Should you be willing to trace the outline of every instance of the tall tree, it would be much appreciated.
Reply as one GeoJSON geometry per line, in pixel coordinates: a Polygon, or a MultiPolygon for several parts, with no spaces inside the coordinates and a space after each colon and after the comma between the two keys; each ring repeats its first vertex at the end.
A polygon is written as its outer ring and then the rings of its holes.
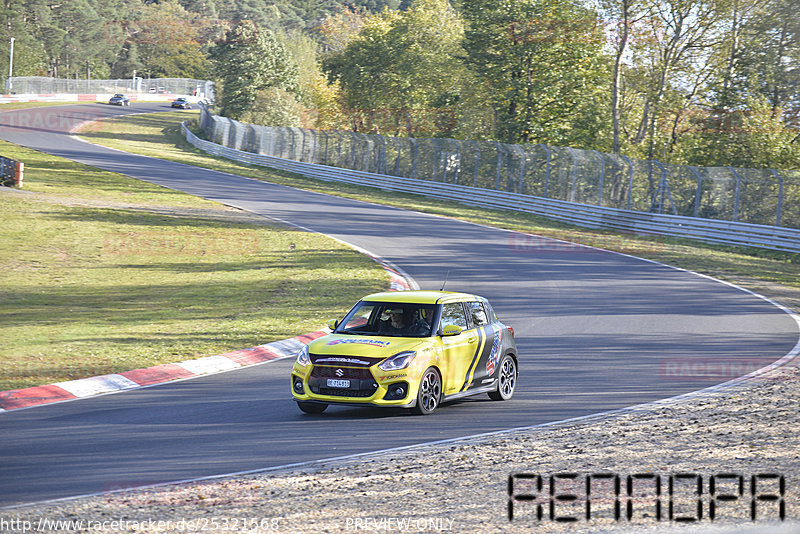
{"type": "Polygon", "coordinates": [[[607,19],[609,36],[614,53],[614,60],[611,78],[611,95],[610,100],[612,123],[612,151],[615,155],[620,153],[621,143],[621,122],[622,118],[621,89],[625,57],[629,52],[629,44],[632,39],[636,39],[636,30],[644,18],[644,7],[641,0],[601,0],[600,5],[603,14],[607,19]]]}
{"type": "Polygon", "coordinates": [[[344,105],[351,111],[352,127],[359,130],[380,131],[410,135],[426,135],[445,134],[455,127],[453,108],[459,99],[460,84],[463,80],[463,67],[458,59],[463,31],[462,21],[446,0],[416,0],[407,12],[386,11],[368,18],[360,32],[348,41],[345,47],[330,54],[323,62],[323,66],[333,81],[340,82],[344,96],[344,105]]]}
{"type": "Polygon", "coordinates": [[[217,44],[210,50],[210,56],[214,63],[214,72],[220,83],[221,91],[218,90],[224,115],[238,120],[253,105],[260,91],[270,88],[274,88],[296,94],[298,90],[298,68],[291,60],[284,46],[271,31],[261,29],[251,21],[243,21],[227,32],[225,41],[217,44]]]}
{"type": "Polygon", "coordinates": [[[29,12],[26,0],[4,0],[0,5],[0,74],[4,80],[9,70],[8,65],[11,38],[15,38],[13,66],[13,75],[18,76],[45,75],[48,63],[46,51],[40,39],[36,38],[36,29],[30,18],[33,13],[29,12]]]}
{"type": "Polygon", "coordinates": [[[734,73],[739,77],[739,87],[746,87],[750,91],[762,96],[770,103],[772,116],[777,116],[788,107],[800,108],[800,20],[797,2],[789,0],[770,0],[760,6],[746,22],[742,31],[744,35],[739,60],[734,73]]]}
{"type": "Polygon", "coordinates": [[[646,158],[651,160],[656,158],[656,129],[663,117],[664,98],[672,88],[680,87],[681,76],[689,72],[710,67],[713,63],[711,59],[715,46],[720,40],[721,22],[724,12],[717,0],[659,0],[649,6],[648,15],[651,21],[650,36],[639,50],[637,59],[643,71],[648,75],[649,83],[636,139],[637,143],[647,142],[646,158]]]}
{"type": "Polygon", "coordinates": [[[559,144],[574,143],[598,146],[603,112],[600,106],[605,92],[606,58],[603,53],[604,38],[595,13],[577,3],[561,0],[463,0],[462,7],[467,23],[465,46],[468,64],[485,79],[492,89],[491,97],[497,117],[497,136],[505,142],[547,142],[559,144]],[[575,126],[582,121],[580,129],[575,126]]]}
{"type": "Polygon", "coordinates": [[[149,78],[160,77],[177,77],[198,78],[206,76],[206,59],[199,42],[201,26],[196,24],[193,15],[188,12],[175,0],[163,0],[162,2],[146,5],[133,12],[129,21],[124,26],[127,33],[126,41],[127,55],[121,65],[128,72],[119,72],[120,76],[129,76],[136,63],[140,64],[140,74],[149,78]]]}
{"type": "Polygon", "coordinates": [[[107,35],[104,30],[104,19],[97,13],[97,0],[75,0],[68,2],[55,3],[49,2],[48,7],[47,21],[38,28],[49,57],[51,75],[58,77],[70,77],[85,73],[85,62],[87,58],[100,57],[110,60],[116,51],[107,40],[107,35]]]}

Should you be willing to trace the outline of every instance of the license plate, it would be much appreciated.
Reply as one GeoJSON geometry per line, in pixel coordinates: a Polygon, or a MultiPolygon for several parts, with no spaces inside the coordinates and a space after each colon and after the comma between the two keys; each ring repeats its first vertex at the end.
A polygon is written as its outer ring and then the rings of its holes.
{"type": "Polygon", "coordinates": [[[350,389],[350,380],[327,379],[327,386],[331,388],[339,388],[350,389]]]}

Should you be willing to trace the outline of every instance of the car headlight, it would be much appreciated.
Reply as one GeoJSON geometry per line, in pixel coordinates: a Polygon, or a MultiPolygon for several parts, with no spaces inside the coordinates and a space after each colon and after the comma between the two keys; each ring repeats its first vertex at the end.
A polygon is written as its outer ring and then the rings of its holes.
{"type": "Polygon", "coordinates": [[[309,350],[307,345],[303,347],[303,348],[298,355],[296,363],[304,367],[310,364],[309,350]]]}
{"type": "Polygon", "coordinates": [[[385,360],[378,365],[379,368],[384,371],[391,371],[400,370],[408,367],[416,355],[416,351],[406,351],[397,354],[385,360]]]}

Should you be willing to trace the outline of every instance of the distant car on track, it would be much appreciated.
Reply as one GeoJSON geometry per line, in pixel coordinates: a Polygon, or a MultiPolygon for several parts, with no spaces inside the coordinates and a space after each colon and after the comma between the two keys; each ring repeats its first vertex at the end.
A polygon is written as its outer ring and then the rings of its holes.
{"type": "Polygon", "coordinates": [[[180,97],[182,98],[178,98],[172,102],[171,106],[172,108],[191,109],[191,104],[186,98],[180,97]]]}
{"type": "Polygon", "coordinates": [[[410,408],[422,415],[430,414],[443,402],[486,392],[494,400],[506,400],[512,397],[518,376],[518,356],[512,328],[501,323],[487,300],[472,294],[438,291],[405,291],[371,294],[359,301],[341,321],[331,320],[328,324],[333,333],[314,340],[299,353],[291,374],[291,391],[299,408],[306,413],[321,413],[331,404],[384,406],[410,408]]]}
{"type": "Polygon", "coordinates": [[[130,101],[129,97],[124,94],[115,94],[109,99],[109,104],[114,105],[126,106],[130,106],[130,101]]]}

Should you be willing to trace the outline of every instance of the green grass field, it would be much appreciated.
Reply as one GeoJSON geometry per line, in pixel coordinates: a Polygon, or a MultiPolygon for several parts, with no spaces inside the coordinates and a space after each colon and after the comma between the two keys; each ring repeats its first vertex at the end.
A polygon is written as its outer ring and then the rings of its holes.
{"type": "Polygon", "coordinates": [[[329,238],[276,225],[219,204],[2,142],[0,154],[26,162],[25,188],[21,191],[6,189],[0,192],[0,340],[0,390],[13,389],[212,355],[282,339],[322,328],[328,318],[341,316],[361,295],[388,288],[388,275],[374,262],[329,238]]]}
{"type": "Polygon", "coordinates": [[[775,299],[800,312],[800,254],[783,253],[754,249],[708,245],[688,240],[639,236],[608,231],[585,229],[518,212],[485,209],[413,195],[386,192],[374,189],[314,180],[275,170],[250,166],[205,154],[188,144],[180,133],[180,122],[197,117],[198,111],[182,111],[132,116],[105,121],[86,130],[81,135],[90,141],[128,151],[261,179],[290,186],[425,212],[538,235],[546,236],[625,253],[713,276],[736,283],[775,299]]]}

